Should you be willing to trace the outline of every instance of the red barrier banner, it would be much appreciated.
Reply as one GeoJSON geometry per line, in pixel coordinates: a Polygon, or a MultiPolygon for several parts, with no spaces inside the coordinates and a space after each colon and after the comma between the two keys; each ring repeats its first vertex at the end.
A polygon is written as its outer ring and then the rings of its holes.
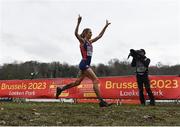
{"type": "Polygon", "coordinates": [[[0,81],[0,97],[4,97],[21,98],[52,98],[52,92],[54,95],[55,91],[56,85],[53,80],[49,80],[45,79],[43,80],[6,80],[0,81]]]}
{"type": "MultiPolygon", "coordinates": [[[[121,77],[103,78],[101,80],[101,85],[102,83],[101,90],[102,95],[104,98],[111,97],[109,98],[114,98],[133,99],[137,99],[139,98],[138,86],[137,87],[136,77],[134,76],[130,76],[128,77],[121,77]]],[[[151,89],[156,99],[176,99],[180,98],[180,77],[176,76],[149,76],[150,79],[151,89]]],[[[144,94],[147,99],[147,94],[145,88],[144,90],[144,94]]]]}
{"type": "MultiPolygon", "coordinates": [[[[25,98],[55,98],[56,88],[58,86],[62,87],[67,84],[76,80],[75,78],[56,78],[54,79],[49,79],[27,80],[1,80],[0,83],[0,97],[25,98]]],[[[100,84],[99,83],[100,92],[103,98],[112,99],[138,99],[138,90],[137,86],[136,77],[134,76],[118,76],[116,77],[107,77],[99,78],[100,84]]],[[[176,99],[180,98],[180,77],[176,76],[149,76],[150,80],[151,86],[152,91],[156,99],[176,99]]],[[[63,98],[67,98],[88,99],[92,98],[90,99],[96,98],[96,96],[93,90],[93,85],[91,80],[85,78],[79,86],[63,91],[61,95],[58,97],[63,98]]],[[[147,96],[146,92],[143,93],[145,94],[147,98],[147,96]]]]}

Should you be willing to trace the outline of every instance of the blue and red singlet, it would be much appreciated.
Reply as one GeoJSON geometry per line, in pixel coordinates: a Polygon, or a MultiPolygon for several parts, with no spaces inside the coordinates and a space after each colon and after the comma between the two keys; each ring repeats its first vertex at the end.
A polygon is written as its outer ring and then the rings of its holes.
{"type": "Polygon", "coordinates": [[[92,44],[89,42],[85,41],[85,43],[81,43],[80,46],[81,53],[82,57],[82,59],[79,65],[79,67],[81,70],[85,70],[90,67],[91,60],[92,56],[93,50],[92,44]]]}

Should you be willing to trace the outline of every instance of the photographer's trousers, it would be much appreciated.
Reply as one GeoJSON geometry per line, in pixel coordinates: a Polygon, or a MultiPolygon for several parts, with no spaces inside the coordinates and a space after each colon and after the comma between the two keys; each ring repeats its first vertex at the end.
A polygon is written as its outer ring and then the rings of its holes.
{"type": "Polygon", "coordinates": [[[151,90],[150,86],[150,82],[148,76],[148,75],[149,74],[145,73],[142,75],[137,74],[136,76],[139,90],[139,98],[142,105],[145,105],[145,100],[143,92],[143,86],[145,86],[146,91],[148,94],[150,100],[150,104],[153,105],[154,105],[155,101],[154,102],[154,97],[151,90]]]}

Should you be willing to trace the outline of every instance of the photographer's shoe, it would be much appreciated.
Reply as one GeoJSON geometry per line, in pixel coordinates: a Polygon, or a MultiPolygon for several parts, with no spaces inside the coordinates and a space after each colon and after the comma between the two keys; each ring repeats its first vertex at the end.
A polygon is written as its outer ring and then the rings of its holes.
{"type": "Polygon", "coordinates": [[[60,94],[61,94],[62,90],[60,87],[57,87],[56,90],[56,98],[57,100],[60,94]]]}
{"type": "Polygon", "coordinates": [[[149,105],[151,106],[155,106],[155,102],[150,102],[149,105]]]}

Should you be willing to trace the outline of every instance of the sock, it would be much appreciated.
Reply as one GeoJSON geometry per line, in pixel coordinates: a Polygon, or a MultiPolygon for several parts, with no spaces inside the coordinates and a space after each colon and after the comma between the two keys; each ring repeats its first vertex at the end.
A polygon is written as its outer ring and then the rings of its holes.
{"type": "Polygon", "coordinates": [[[104,101],[103,98],[100,97],[98,98],[100,102],[103,102],[104,101]]]}

